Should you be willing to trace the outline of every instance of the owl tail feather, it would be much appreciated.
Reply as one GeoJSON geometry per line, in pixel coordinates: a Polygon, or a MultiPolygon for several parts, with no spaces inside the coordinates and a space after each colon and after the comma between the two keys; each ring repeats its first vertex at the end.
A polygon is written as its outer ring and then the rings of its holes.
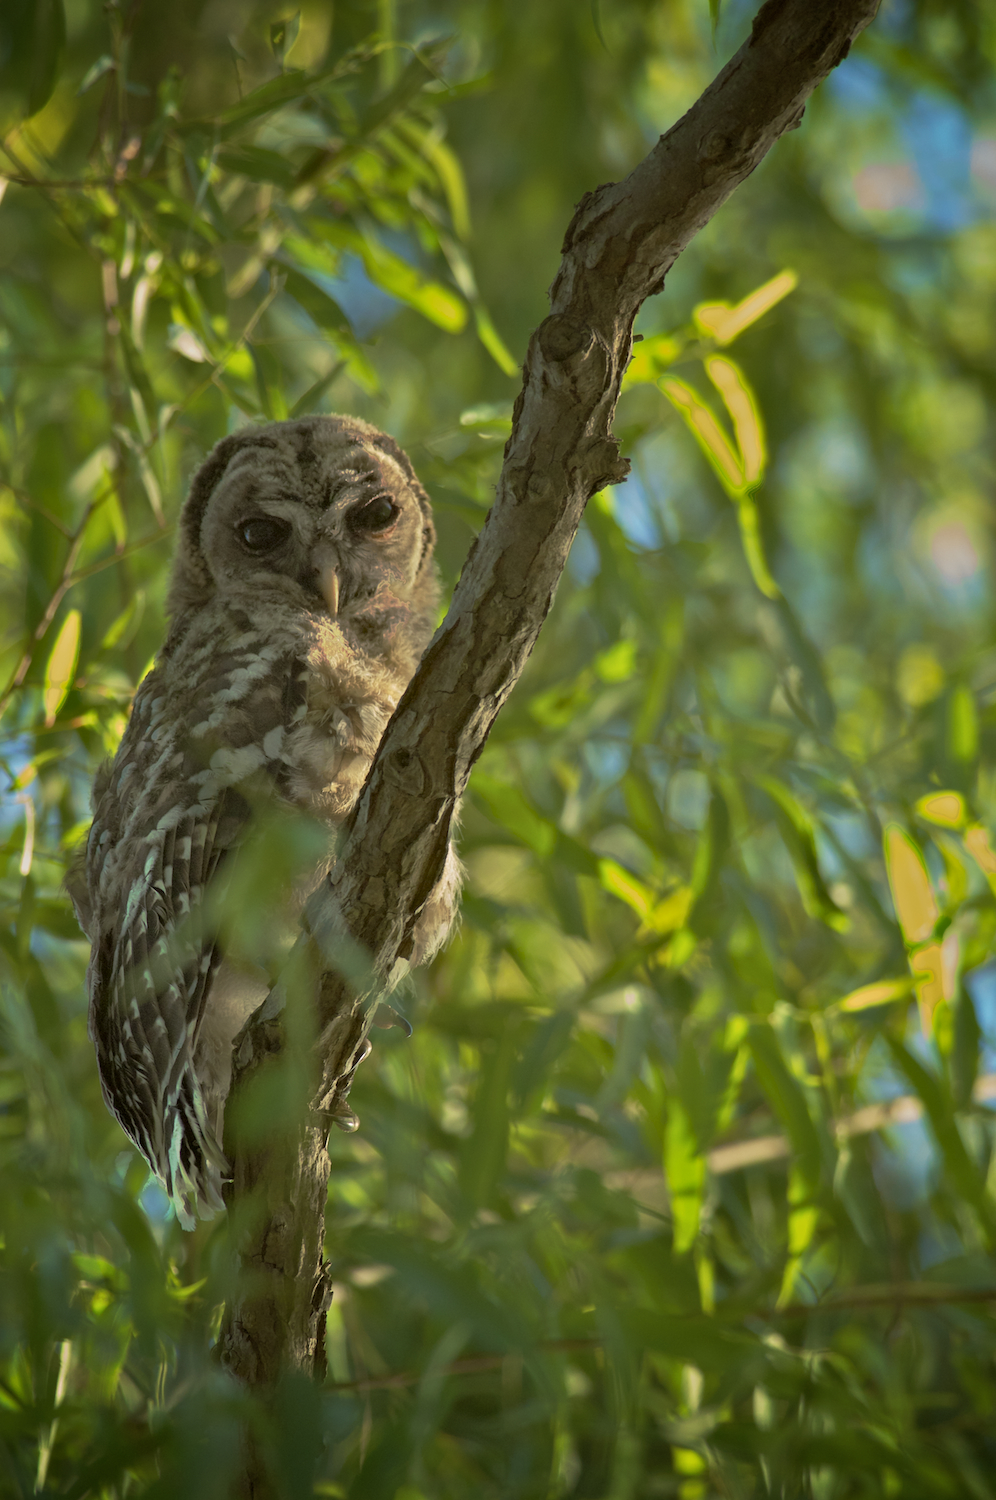
{"type": "Polygon", "coordinates": [[[223,1183],[230,1177],[230,1166],[207,1118],[199,1086],[195,1083],[193,1100],[180,1097],[167,1115],[168,1143],[163,1153],[165,1170],[159,1169],[180,1224],[186,1230],[194,1229],[197,1218],[208,1220],[225,1207],[222,1192],[223,1183]]]}

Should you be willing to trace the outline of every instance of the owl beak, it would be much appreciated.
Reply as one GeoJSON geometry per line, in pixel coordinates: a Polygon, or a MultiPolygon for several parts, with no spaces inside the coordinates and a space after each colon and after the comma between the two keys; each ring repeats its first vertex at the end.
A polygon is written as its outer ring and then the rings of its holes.
{"type": "Polygon", "coordinates": [[[339,601],[339,581],[337,569],[333,567],[328,567],[320,571],[320,587],[323,595],[327,602],[330,615],[334,618],[338,615],[339,601]]]}
{"type": "Polygon", "coordinates": [[[340,561],[336,553],[330,548],[322,547],[320,554],[315,560],[315,576],[318,589],[325,601],[329,612],[333,618],[337,617],[339,609],[340,589],[339,575],[340,561]]]}

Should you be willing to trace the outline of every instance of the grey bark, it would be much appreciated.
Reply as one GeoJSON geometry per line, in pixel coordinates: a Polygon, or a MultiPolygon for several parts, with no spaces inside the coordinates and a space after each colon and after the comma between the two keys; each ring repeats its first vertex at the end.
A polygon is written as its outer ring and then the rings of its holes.
{"type": "Polygon", "coordinates": [[[235,1169],[229,1199],[241,1270],[222,1336],[222,1360],[240,1380],[265,1389],[287,1368],[323,1373],[324,1281],[321,1264],[328,1163],[324,1142],[331,1115],[342,1112],[352,1072],[371,1024],[372,1002],[410,951],[412,927],[442,868],[453,821],[471,770],[502,705],[516,683],[546,617],[586,502],[600,487],[622,480],[628,469],[610,429],[631,348],[633,321],[644,299],[658,292],[675,258],[784,132],[799,125],[807,99],[873,18],[879,0],[767,0],[755,17],[751,36],[705,92],[625,180],[586,193],[568,227],[548,316],[531,338],[494,506],[469,556],[448,612],[386,732],[330,879],[310,906],[297,954],[317,966],[319,1031],[313,1104],[295,1136],[262,1143],[237,1137],[238,1101],[282,1053],[285,1014],[275,993],[250,1022],[237,1049],[226,1146],[235,1169]],[[365,979],[350,962],[353,983],[334,966],[344,938],[368,959],[365,979]]]}

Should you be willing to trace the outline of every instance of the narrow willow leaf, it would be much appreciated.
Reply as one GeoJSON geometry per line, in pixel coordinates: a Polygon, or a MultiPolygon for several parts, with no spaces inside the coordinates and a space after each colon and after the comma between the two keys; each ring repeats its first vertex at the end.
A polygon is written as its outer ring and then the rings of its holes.
{"type": "Polygon", "coordinates": [[[735,498],[743,491],[745,480],[742,464],[711,410],[683,380],[669,376],[659,380],[659,387],[684,418],[702,450],[727,491],[735,498]]]}
{"type": "Polygon", "coordinates": [[[885,829],[884,844],[886,868],[898,922],[907,945],[917,945],[926,941],[933,932],[939,916],[937,903],[922,854],[918,846],[899,824],[890,822],[885,829]]]}
{"type": "Polygon", "coordinates": [[[952,759],[965,763],[973,763],[978,754],[979,744],[978,717],[974,695],[968,685],[960,684],[952,692],[948,703],[947,730],[948,749],[952,759]]]}
{"type": "Polygon", "coordinates": [[[222,170],[238,176],[244,176],[252,182],[259,181],[273,183],[287,191],[291,190],[295,184],[297,175],[294,165],[275,151],[252,145],[242,145],[221,150],[217,157],[217,164],[222,170]]]}
{"type": "Polygon", "coordinates": [[[915,805],[915,809],[919,816],[942,827],[958,829],[964,826],[967,816],[965,801],[959,792],[952,791],[945,791],[929,794],[920,798],[915,805]]]}
{"type": "Polygon", "coordinates": [[[915,949],[910,956],[910,964],[915,983],[922,1030],[925,1037],[933,1036],[937,1009],[947,997],[945,991],[945,969],[941,944],[933,941],[915,949]]]}
{"type": "Polygon", "coordinates": [[[747,1038],[757,1076],[766,1097],[780,1120],[791,1142],[807,1181],[814,1184],[819,1178],[824,1147],[808,1107],[805,1092],[786,1062],[777,1036],[771,1025],[765,1022],[757,1022],[752,1026],[747,1038]]]}
{"type": "Polygon", "coordinates": [[[964,845],[986,877],[992,889],[996,892],[996,851],[993,850],[988,831],[981,823],[974,823],[967,828],[964,835],[964,845]]]}
{"type": "Polygon", "coordinates": [[[271,24],[269,28],[269,40],[271,49],[278,63],[283,68],[286,56],[293,48],[299,35],[301,22],[301,13],[299,9],[291,18],[281,20],[271,24]]]}
{"type": "Polygon", "coordinates": [[[599,880],[602,888],[625,903],[645,921],[648,921],[655,905],[653,895],[649,888],[629,871],[612,859],[604,858],[599,860],[598,866],[599,880]]]}
{"type": "Polygon", "coordinates": [[[944,1157],[947,1170],[957,1191],[975,1207],[985,1227],[990,1247],[996,1239],[996,1217],[983,1175],[968,1153],[953,1113],[952,1103],[942,1080],[930,1072],[903,1043],[886,1030],[883,1035],[890,1049],[894,1061],[920,1098],[944,1157]]]}
{"type": "Polygon", "coordinates": [[[166,345],[193,363],[202,363],[207,361],[209,357],[204,347],[192,330],[178,323],[170,323],[166,345]]]}
{"type": "Polygon", "coordinates": [[[117,66],[111,56],[104,54],[93,63],[84,76],[77,89],[77,95],[82,96],[102,78],[117,66]]]}
{"type": "Polygon", "coordinates": [[[471,786],[472,793],[493,820],[542,858],[551,853],[557,841],[557,829],[551,822],[537,813],[517,786],[496,780],[482,772],[475,772],[471,786]]]}
{"type": "Polygon", "coordinates": [[[329,388],[346,368],[347,360],[339,360],[327,374],[312,385],[298,398],[288,412],[288,416],[293,419],[314,412],[329,388]]]}
{"type": "Polygon", "coordinates": [[[481,343],[505,375],[510,376],[517,374],[519,367],[495,328],[487,309],[476,300],[472,309],[477,332],[481,343]]]}
{"type": "Polygon", "coordinates": [[[909,975],[898,978],[882,980],[861,987],[849,993],[832,1008],[847,1012],[858,1012],[890,1004],[908,998],[913,988],[913,980],[909,975]]]}
{"type": "Polygon", "coordinates": [[[759,408],[756,398],[746,378],[734,361],[721,356],[710,356],[704,362],[706,373],[720,394],[730,415],[740,452],[740,463],[745,485],[752,486],[761,480],[766,462],[765,440],[759,408]]]}
{"type": "Polygon", "coordinates": [[[687,1252],[693,1245],[698,1235],[706,1172],[706,1163],[687,1111],[680,1098],[673,1094],[667,1100],[667,1123],[665,1136],[664,1169],[667,1181],[673,1225],[673,1249],[678,1255],[687,1252]]]}
{"type": "Polygon", "coordinates": [[[773,777],[758,776],[755,783],[763,789],[775,804],[779,830],[793,864],[797,883],[804,907],[808,914],[817,918],[836,931],[846,932],[850,925],[848,917],[835,903],[826,886],[820,869],[812,823],[807,813],[788,787],[773,777]]]}
{"type": "Polygon", "coordinates": [[[744,494],[738,498],[737,507],[738,522],[744,554],[756,586],[765,597],[774,601],[781,599],[781,592],[770,571],[764,551],[760,530],[760,520],[755,500],[750,494],[744,494]]]}
{"type": "Polygon", "coordinates": [[[508,1143],[509,1123],[508,1098],[516,1055],[517,1032],[509,1029],[483,1061],[476,1094],[472,1108],[473,1130],[462,1149],[459,1173],[463,1193],[470,1204],[483,1207],[493,1200],[504,1165],[508,1143]]]}
{"type": "Polygon", "coordinates": [[[810,1174],[794,1163],[789,1172],[788,1199],[788,1257],[778,1298],[778,1306],[785,1306],[793,1300],[802,1274],[805,1257],[811,1246],[817,1231],[821,1215],[820,1205],[814,1198],[814,1181],[810,1174]]]}
{"type": "Polygon", "coordinates": [[[419,144],[436,172],[445,194],[454,232],[460,240],[465,241],[469,238],[471,227],[468,196],[463,171],[459,159],[445,142],[426,135],[419,144]]]}
{"type": "Polygon", "coordinates": [[[724,303],[701,304],[693,310],[693,318],[700,332],[713,339],[721,346],[726,346],[798,286],[798,275],[793,271],[787,269],[756,289],[734,307],[724,303]]]}
{"type": "Polygon", "coordinates": [[[46,664],[44,675],[43,702],[46,727],[52,726],[73,682],[79,653],[81,629],[81,615],[79,610],[73,609],[68,612],[57,636],[46,664]]]}

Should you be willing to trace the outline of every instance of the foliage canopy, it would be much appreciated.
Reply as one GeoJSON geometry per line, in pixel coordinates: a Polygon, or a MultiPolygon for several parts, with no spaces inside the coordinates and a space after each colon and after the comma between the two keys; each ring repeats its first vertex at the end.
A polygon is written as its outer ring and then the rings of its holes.
{"type": "MultiPolygon", "coordinates": [[[[361,1133],[334,1139],[327,1250],[338,1282],[328,1324],[329,1388],[287,1384],[260,1425],[285,1496],[418,1497],[994,1496],[996,978],[996,800],[991,508],[996,297],[996,23],[970,1],[893,0],[786,139],[676,264],[664,295],[646,307],[617,422],[634,474],[591,505],[549,626],[475,773],[461,834],[469,878],[461,932],[403,1000],[416,1032],[381,1036],[353,1086],[361,1133]]],[[[277,6],[17,1],[0,22],[0,518],[0,698],[4,729],[0,976],[0,1462],[4,1494],[113,1497],[223,1494],[246,1405],[211,1360],[224,1274],[221,1225],[184,1236],[101,1100],[85,1026],[85,948],[60,884],[88,823],[88,786],[163,635],[164,576],[185,481],[213,441],[244,422],[328,409],[365,415],[402,440],[435,498],[443,573],[451,583],[490,501],[526,337],[539,320],[572,203],[599,180],[622,175],[697,95],[747,31],[751,6],[672,0],[534,6],[313,1],[290,19],[277,6]]]]}

